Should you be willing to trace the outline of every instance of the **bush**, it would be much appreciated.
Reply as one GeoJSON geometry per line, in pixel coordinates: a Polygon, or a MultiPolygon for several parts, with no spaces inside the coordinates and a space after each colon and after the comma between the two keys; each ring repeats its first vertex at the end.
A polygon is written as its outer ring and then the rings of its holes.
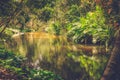
{"type": "Polygon", "coordinates": [[[46,22],[52,18],[53,14],[53,9],[48,7],[44,7],[46,8],[43,8],[39,16],[39,19],[46,22]]]}
{"type": "Polygon", "coordinates": [[[45,29],[48,33],[51,33],[56,35],[60,35],[61,33],[61,28],[62,28],[60,23],[58,22],[54,22],[56,23],[53,23],[48,27],[45,29]]]}
{"type": "Polygon", "coordinates": [[[65,17],[69,20],[68,21],[72,22],[79,21],[80,14],[79,7],[80,6],[75,5],[73,5],[69,8],[71,9],[66,13],[65,17]]]}
{"type": "Polygon", "coordinates": [[[68,32],[68,37],[72,37],[72,40],[77,43],[82,43],[88,41],[89,41],[96,44],[97,43],[101,43],[105,44],[107,40],[108,41],[110,37],[110,32],[108,27],[105,23],[105,19],[103,13],[103,12],[99,6],[96,6],[96,11],[90,12],[89,11],[85,17],[81,17],[80,20],[80,22],[76,22],[72,23],[73,24],[66,27],[69,29],[68,32]]]}
{"type": "Polygon", "coordinates": [[[26,58],[19,55],[17,55],[4,49],[0,49],[0,66],[2,66],[10,71],[11,74],[11,71],[13,75],[14,74],[18,80],[20,77],[20,79],[25,80],[29,79],[30,80],[64,80],[59,76],[57,75],[52,72],[45,70],[40,69],[40,70],[33,69],[33,67],[31,67],[31,65],[26,64],[27,60],[26,58]]]}

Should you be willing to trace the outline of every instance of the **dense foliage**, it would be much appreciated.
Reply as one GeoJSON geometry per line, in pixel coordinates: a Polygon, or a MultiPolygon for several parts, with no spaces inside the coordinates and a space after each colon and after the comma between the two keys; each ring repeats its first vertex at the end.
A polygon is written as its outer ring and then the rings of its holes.
{"type": "MultiPolygon", "coordinates": [[[[115,40],[114,37],[119,36],[120,16],[119,17],[120,11],[120,1],[118,0],[1,0],[0,3],[0,41],[4,43],[0,43],[0,46],[5,43],[5,41],[10,41],[13,34],[38,31],[45,32],[56,35],[57,36],[61,35],[67,37],[67,39],[73,43],[81,44],[89,44],[104,45],[108,46],[108,44],[111,44],[115,40]],[[115,31],[117,35],[113,35],[115,34],[115,31]]],[[[49,71],[43,70],[36,70],[32,68],[27,64],[25,64],[27,60],[27,59],[19,55],[9,52],[4,49],[0,49],[0,62],[1,62],[0,66],[2,66],[10,71],[14,74],[15,74],[16,78],[31,79],[38,79],[49,80],[47,79],[54,80],[52,79],[62,80],[59,76],[49,71]]],[[[96,71],[91,72],[91,66],[88,72],[86,73],[88,73],[90,77],[94,78],[95,80],[99,78],[95,78],[100,76],[102,72],[98,69],[103,65],[98,65],[98,62],[93,60],[89,57],[83,56],[78,56],[78,60],[75,55],[71,55],[69,56],[81,63],[81,65],[86,65],[80,68],[84,68],[83,67],[87,70],[89,66],[88,65],[91,65],[93,62],[93,67],[97,69],[100,73],[95,76],[97,77],[93,77],[96,72],[96,71]],[[87,65],[85,63],[88,61],[87,65]]]]}
{"type": "Polygon", "coordinates": [[[110,39],[110,34],[111,36],[108,25],[105,24],[105,17],[104,17],[102,9],[98,6],[96,6],[96,10],[91,12],[88,12],[85,17],[80,17],[80,21],[78,22],[74,22],[74,23],[70,25],[68,23],[68,36],[73,38],[71,39],[77,43],[84,43],[82,42],[87,43],[104,43],[110,39]]]}
{"type": "MultiPolygon", "coordinates": [[[[7,69],[10,73],[11,74],[15,75],[12,77],[14,78],[15,76],[15,79],[19,79],[19,78],[23,80],[27,79],[32,80],[39,80],[37,79],[44,80],[49,80],[47,79],[52,80],[63,80],[61,77],[49,71],[40,69],[40,70],[33,69],[33,67],[26,63],[27,59],[26,58],[19,55],[17,55],[4,49],[0,48],[0,66],[2,66],[7,69]]],[[[2,79],[2,74],[1,77],[2,79]]],[[[9,77],[8,78],[9,80],[9,77]]]]}
{"type": "MultiPolygon", "coordinates": [[[[47,1],[41,0],[37,0],[33,1],[33,0],[18,1],[14,0],[16,1],[8,0],[10,1],[2,1],[0,5],[13,5],[13,8],[12,7],[12,6],[10,8],[1,6],[1,9],[4,8],[4,11],[9,11],[13,12],[9,15],[5,14],[9,17],[11,16],[15,16],[10,19],[14,21],[7,22],[11,24],[9,24],[5,25],[16,29],[20,29],[22,32],[33,31],[47,31],[48,33],[52,33],[56,35],[60,35],[65,34],[69,36],[67,37],[73,41],[73,42],[78,43],[103,44],[105,45],[107,42],[107,45],[109,41],[112,36],[111,28],[109,24],[106,24],[106,15],[103,14],[105,13],[101,7],[96,5],[96,2],[93,0],[92,1],[88,0],[89,1],[81,0],[74,0],[76,1],[70,0],[61,0],[63,1],[57,0],[45,0],[47,1]],[[9,9],[13,9],[14,10],[11,10],[9,9]],[[89,39],[90,41],[87,40],[89,39]]],[[[1,18],[5,16],[1,10],[1,18]]]]}

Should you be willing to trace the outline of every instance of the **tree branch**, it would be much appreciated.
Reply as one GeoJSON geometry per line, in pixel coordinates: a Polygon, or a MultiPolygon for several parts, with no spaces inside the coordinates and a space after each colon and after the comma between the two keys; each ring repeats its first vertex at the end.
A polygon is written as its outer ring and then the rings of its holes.
{"type": "Polygon", "coordinates": [[[11,13],[11,15],[4,24],[4,22],[2,22],[1,21],[0,26],[4,26],[2,25],[6,24],[0,32],[0,37],[1,35],[5,30],[9,24],[12,20],[12,18],[14,18],[20,14],[21,12],[21,8],[19,7],[23,4],[24,0],[21,0],[20,4],[19,5],[15,10],[15,12],[14,10],[12,15],[11,13]],[[20,8],[20,9],[19,10],[19,8],[20,8]]]}

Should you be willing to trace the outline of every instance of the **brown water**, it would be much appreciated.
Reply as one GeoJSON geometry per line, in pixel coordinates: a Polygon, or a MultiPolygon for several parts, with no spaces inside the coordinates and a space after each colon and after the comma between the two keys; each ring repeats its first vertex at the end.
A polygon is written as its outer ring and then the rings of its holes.
{"type": "Polygon", "coordinates": [[[65,37],[66,36],[54,36],[56,35],[40,32],[33,32],[18,35],[20,34],[13,35],[13,42],[10,43],[10,50],[11,48],[14,52],[19,53],[27,57],[28,59],[29,64],[32,64],[35,68],[40,69],[46,69],[58,74],[64,78],[64,80],[98,80],[100,77],[102,73],[105,66],[105,64],[107,61],[107,56],[109,56],[105,53],[107,53],[105,47],[97,46],[80,45],[70,44],[65,37]]]}

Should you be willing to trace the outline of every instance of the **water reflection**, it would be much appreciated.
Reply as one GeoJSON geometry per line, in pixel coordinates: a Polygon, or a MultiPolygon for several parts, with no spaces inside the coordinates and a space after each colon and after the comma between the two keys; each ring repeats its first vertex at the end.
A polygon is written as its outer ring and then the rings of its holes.
{"type": "Polygon", "coordinates": [[[77,45],[69,44],[66,38],[61,36],[57,36],[50,34],[45,33],[31,32],[32,33],[27,33],[13,37],[14,47],[10,49],[12,49],[16,52],[21,54],[27,57],[28,59],[29,64],[33,64],[34,67],[40,69],[40,68],[49,70],[55,73],[60,75],[66,80],[98,80],[100,77],[104,68],[105,64],[107,60],[106,52],[104,48],[103,47],[95,46],[91,46],[77,45]]]}

